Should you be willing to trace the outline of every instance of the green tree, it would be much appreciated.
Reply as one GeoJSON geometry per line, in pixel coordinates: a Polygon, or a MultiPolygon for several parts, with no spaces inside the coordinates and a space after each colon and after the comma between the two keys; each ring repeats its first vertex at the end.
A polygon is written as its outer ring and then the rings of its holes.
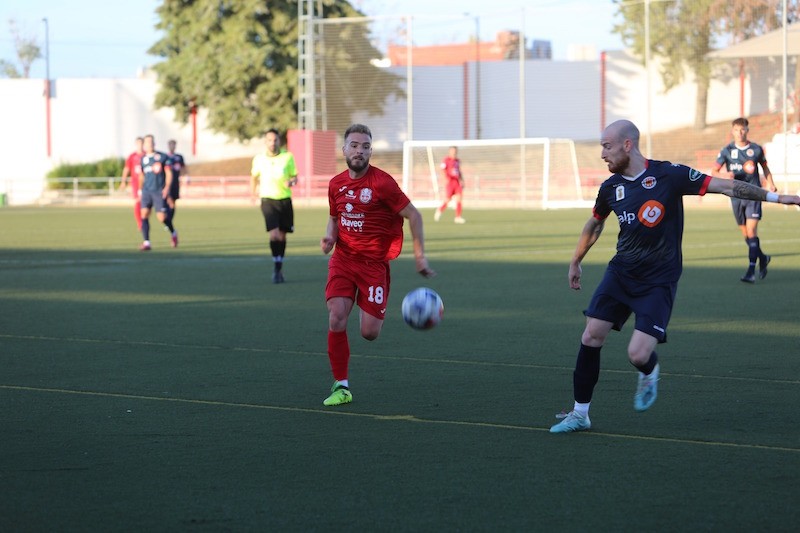
{"type": "MultiPolygon", "coordinates": [[[[703,129],[706,125],[707,97],[711,74],[711,61],[705,56],[718,44],[726,41],[734,43],[772,30],[780,26],[782,0],[614,0],[622,20],[613,29],[638,57],[645,58],[645,9],[649,5],[649,38],[651,58],[660,58],[661,75],[665,89],[670,90],[684,81],[687,73],[693,73],[697,86],[695,117],[695,127],[703,129]]],[[[797,14],[800,0],[789,0],[789,13],[797,14]]]]}
{"type": "Polygon", "coordinates": [[[21,70],[12,62],[5,60],[0,60],[0,73],[9,78],[29,78],[31,66],[35,60],[42,57],[41,48],[38,44],[35,38],[23,35],[15,20],[9,18],[9,30],[14,42],[17,62],[20,64],[21,70]]]}
{"type": "MultiPolygon", "coordinates": [[[[242,140],[258,137],[271,126],[284,130],[297,126],[298,76],[298,0],[164,0],[157,12],[159,19],[156,28],[164,31],[164,37],[151,47],[150,53],[165,58],[154,66],[161,84],[155,102],[157,106],[174,108],[177,119],[187,122],[193,104],[206,109],[211,130],[242,140]]],[[[373,84],[388,89],[365,95],[365,99],[350,103],[351,113],[357,109],[378,114],[389,93],[400,92],[396,79],[393,84],[373,84]]],[[[369,59],[383,56],[369,44],[367,32],[362,31],[348,37],[361,40],[372,52],[370,58],[358,58],[364,76],[393,78],[391,74],[369,64],[369,59]]],[[[322,0],[324,18],[361,16],[359,12],[344,0],[322,0]]],[[[349,65],[348,58],[341,53],[337,58],[341,65],[349,65]]],[[[327,89],[348,91],[348,86],[327,89]]]]}

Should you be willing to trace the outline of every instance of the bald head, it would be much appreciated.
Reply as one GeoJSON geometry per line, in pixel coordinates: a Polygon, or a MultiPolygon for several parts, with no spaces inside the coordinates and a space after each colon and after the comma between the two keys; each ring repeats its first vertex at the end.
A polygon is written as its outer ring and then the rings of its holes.
{"type": "Polygon", "coordinates": [[[607,126],[603,132],[601,139],[602,152],[601,157],[607,164],[610,171],[629,176],[634,176],[646,168],[646,161],[640,152],[638,147],[640,135],[638,128],[629,120],[618,120],[607,126]]]}
{"type": "Polygon", "coordinates": [[[607,126],[602,137],[605,138],[612,139],[623,144],[627,139],[632,142],[634,147],[639,148],[640,132],[633,122],[624,119],[622,120],[618,120],[607,126]]]}

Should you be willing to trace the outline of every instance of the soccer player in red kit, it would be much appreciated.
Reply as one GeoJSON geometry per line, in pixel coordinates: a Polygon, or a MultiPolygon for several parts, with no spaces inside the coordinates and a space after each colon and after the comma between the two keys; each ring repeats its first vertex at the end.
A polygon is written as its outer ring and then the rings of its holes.
{"type": "Polygon", "coordinates": [[[372,153],[372,136],[368,126],[354,123],[345,131],[342,151],[349,169],[332,178],[329,184],[329,217],[326,233],[320,242],[323,253],[327,254],[334,250],[329,262],[329,269],[325,295],[329,314],[328,353],[334,380],[330,395],[322,403],[328,407],[352,402],[348,378],[350,351],[347,334],[347,321],[355,302],[360,309],[360,333],[366,340],[375,340],[379,335],[384,321],[390,286],[390,262],[400,254],[403,241],[403,219],[408,219],[413,242],[416,269],[424,278],[433,277],[436,273],[429,267],[424,251],[423,224],[421,215],[389,174],[369,164],[372,153]]]}
{"type": "Polygon", "coordinates": [[[462,217],[462,202],[464,182],[460,167],[460,159],[457,157],[458,151],[457,147],[451,146],[448,152],[448,156],[441,162],[441,167],[447,181],[446,188],[446,194],[444,202],[436,211],[433,219],[438,222],[442,214],[449,204],[450,200],[455,200],[455,217],[454,222],[461,225],[467,221],[462,217]]]}
{"type": "Polygon", "coordinates": [[[136,146],[136,150],[130,154],[126,160],[122,173],[120,186],[120,190],[124,190],[127,185],[127,180],[130,175],[130,179],[132,195],[135,201],[134,210],[134,214],[138,229],[141,231],[142,224],[140,200],[139,194],[140,188],[140,181],[142,174],[141,159],[144,154],[143,145],[143,137],[137,137],[135,142],[136,146]]]}

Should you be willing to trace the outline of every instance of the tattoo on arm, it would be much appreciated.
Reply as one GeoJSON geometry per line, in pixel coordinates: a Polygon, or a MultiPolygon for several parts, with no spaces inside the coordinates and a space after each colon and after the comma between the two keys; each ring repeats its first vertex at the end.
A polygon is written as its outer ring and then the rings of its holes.
{"type": "Polygon", "coordinates": [[[763,189],[742,181],[733,181],[733,196],[737,198],[751,200],[762,201],[766,201],[767,195],[767,191],[763,189]]]}

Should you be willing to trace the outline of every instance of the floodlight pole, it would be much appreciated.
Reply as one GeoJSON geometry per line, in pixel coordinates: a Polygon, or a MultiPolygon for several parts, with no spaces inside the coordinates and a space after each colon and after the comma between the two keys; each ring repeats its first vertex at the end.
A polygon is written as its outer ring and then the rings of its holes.
{"type": "Polygon", "coordinates": [[[476,68],[476,138],[481,140],[481,68],[480,45],[480,15],[475,15],[475,22],[476,68]]]}
{"type": "Polygon", "coordinates": [[[46,103],[46,136],[47,156],[51,157],[52,153],[51,142],[51,111],[50,107],[51,93],[50,68],[49,41],[49,25],[48,20],[46,17],[42,19],[45,25],[45,52],[46,72],[45,89],[44,91],[46,103]]]}

